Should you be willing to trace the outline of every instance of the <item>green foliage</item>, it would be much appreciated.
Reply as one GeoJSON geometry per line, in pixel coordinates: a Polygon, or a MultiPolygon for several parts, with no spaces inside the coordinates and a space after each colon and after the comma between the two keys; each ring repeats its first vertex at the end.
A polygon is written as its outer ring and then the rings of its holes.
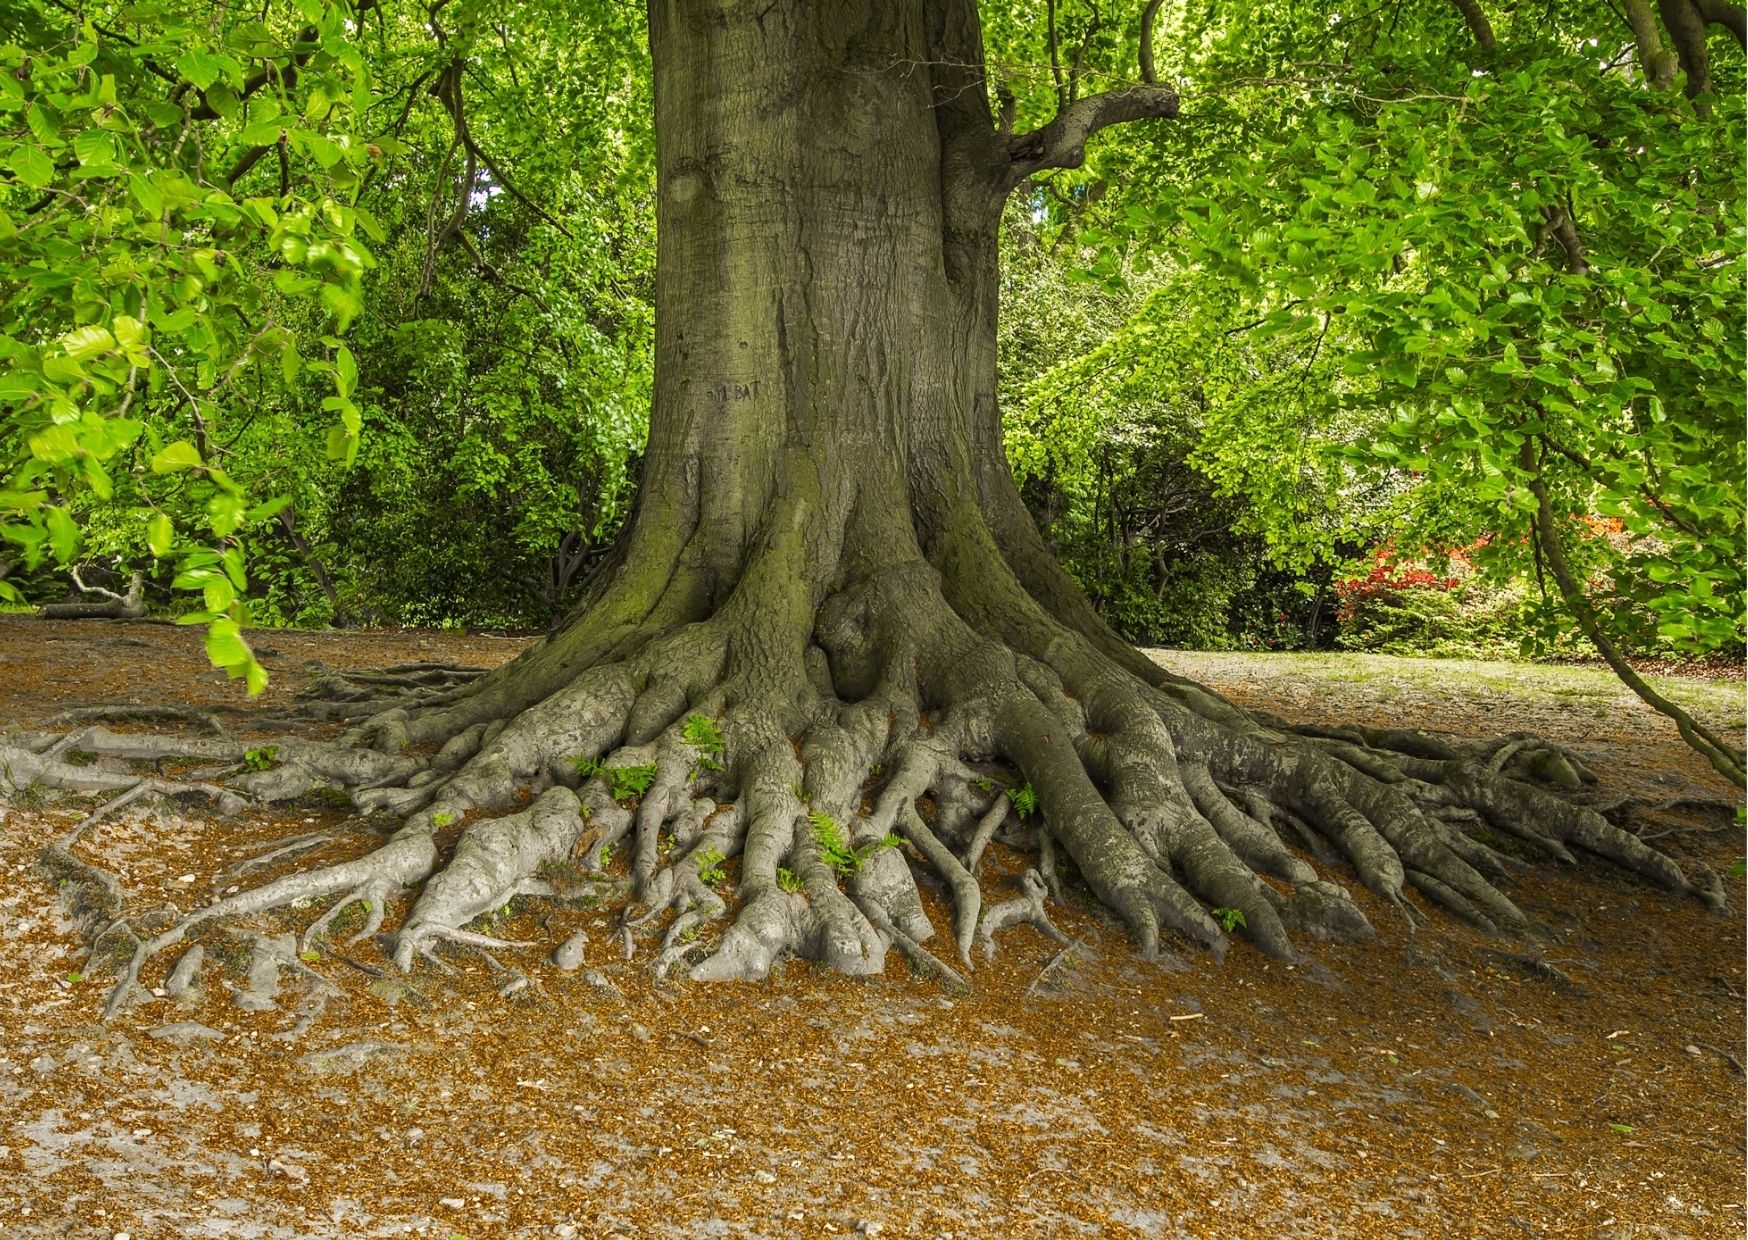
{"type": "Polygon", "coordinates": [[[788,868],[783,866],[777,866],[776,875],[778,886],[784,891],[791,894],[800,894],[804,889],[805,884],[798,875],[788,868]]]}
{"type": "Polygon", "coordinates": [[[606,768],[605,773],[613,800],[623,801],[642,796],[652,784],[657,774],[657,763],[606,768]]]}
{"type": "Polygon", "coordinates": [[[1018,787],[1006,790],[1006,795],[1011,803],[1017,816],[1023,820],[1031,816],[1037,809],[1037,797],[1032,786],[1029,782],[1018,787]]]}
{"type": "Polygon", "coordinates": [[[483,23],[445,13],[444,24],[374,8],[369,38],[348,0],[277,0],[265,6],[163,4],[28,5],[0,17],[0,256],[11,277],[0,291],[0,533],[18,571],[0,574],[0,601],[55,587],[48,567],[98,563],[146,571],[155,598],[177,593],[183,620],[209,624],[208,655],[257,690],[266,679],[241,634],[246,623],[339,620],[549,622],[610,539],[631,495],[648,406],[653,245],[648,87],[638,14],[524,3],[483,23]],[[450,99],[432,85],[448,63],[464,64],[468,136],[489,151],[463,184],[450,99]],[[563,115],[563,142],[530,116],[563,115]]]}
{"type": "Polygon", "coordinates": [[[821,859],[842,878],[852,877],[872,857],[882,851],[900,846],[903,841],[901,836],[891,833],[859,849],[853,847],[837,822],[823,811],[812,810],[808,816],[813,828],[813,837],[819,848],[821,859]]]}
{"type": "Polygon", "coordinates": [[[720,759],[725,750],[725,741],[716,723],[705,715],[691,715],[685,721],[682,728],[682,740],[699,751],[688,779],[696,779],[704,770],[719,771],[723,769],[720,759]]]}
{"type": "Polygon", "coordinates": [[[439,830],[454,824],[458,820],[456,813],[445,811],[441,811],[431,816],[432,825],[439,830]]]}
{"type": "Polygon", "coordinates": [[[718,885],[725,880],[726,874],[721,863],[726,859],[724,853],[712,848],[707,848],[695,855],[696,871],[699,879],[707,885],[718,885]]]}
{"type": "MultiPolygon", "coordinates": [[[[355,400],[356,360],[341,337],[362,308],[362,283],[380,227],[358,199],[383,148],[358,129],[374,98],[372,71],[352,39],[349,8],[342,4],[215,10],[172,5],[78,10],[36,6],[0,53],[0,252],[10,277],[0,288],[0,535],[30,572],[46,560],[68,566],[110,544],[118,524],[140,562],[164,564],[174,588],[197,600],[182,619],[208,625],[208,658],[258,692],[267,677],[240,634],[248,620],[245,536],[281,511],[283,500],[262,498],[252,485],[258,470],[233,449],[250,418],[250,388],[265,375],[305,377],[324,413],[326,454],[344,465],[356,455],[363,417],[355,400]],[[277,193],[247,175],[262,164],[277,169],[277,193]]],[[[16,599],[16,588],[0,580],[0,596],[16,599]]]]}
{"type": "MultiPolygon", "coordinates": [[[[1344,649],[1413,657],[1464,658],[1512,658],[1543,645],[1544,605],[1519,583],[1497,585],[1483,577],[1472,577],[1453,586],[1414,584],[1388,584],[1370,587],[1359,581],[1342,592],[1338,645],[1344,649]]],[[[1552,644],[1544,647],[1565,654],[1584,654],[1584,648],[1555,633],[1552,644]]]]}
{"type": "Polygon", "coordinates": [[[244,769],[251,772],[259,772],[271,769],[275,762],[278,747],[269,745],[246,750],[243,759],[244,769]]]}
{"type": "Polygon", "coordinates": [[[1235,907],[1212,908],[1211,913],[1221,927],[1223,931],[1229,934],[1235,930],[1245,928],[1247,924],[1243,910],[1235,907]]]}
{"type": "Polygon", "coordinates": [[[1474,562],[1496,585],[1538,578],[1536,534],[1560,540],[1615,641],[1699,653],[1743,644],[1743,183],[1741,58],[1713,51],[1721,89],[1703,110],[1677,92],[1650,89],[1626,53],[1601,57],[1626,37],[1607,11],[1560,8],[1502,15],[1497,51],[1484,54],[1450,14],[1270,12],[1259,24],[1228,10],[1187,13],[1174,33],[1185,73],[1205,100],[1197,126],[1166,129],[1151,153],[1111,152],[1132,192],[1105,197],[1098,225],[1081,232],[1096,279],[1121,288],[1131,270],[1149,270],[1154,291],[1101,351],[1107,371],[1192,390],[1202,433],[1188,459],[1246,507],[1240,517],[1288,564],[1341,559],[1343,541],[1434,555],[1481,540],[1474,562]],[[1549,491],[1552,518],[1538,518],[1537,486],[1549,491]],[[1597,518],[1612,522],[1616,536],[1592,537],[1597,518]]]}
{"type": "Polygon", "coordinates": [[[570,764],[576,772],[580,779],[586,780],[602,775],[605,770],[604,762],[599,758],[591,756],[578,756],[570,759],[570,764]]]}
{"type": "MultiPolygon", "coordinates": [[[[1216,648],[1269,639],[1253,624],[1254,616],[1306,611],[1289,578],[1270,574],[1265,542],[1253,532],[1233,530],[1245,517],[1244,497],[1216,494],[1215,482],[1191,460],[1202,440],[1206,397],[1197,384],[1197,369],[1154,362],[1174,338],[1150,322],[1145,333],[1129,325],[1156,306],[1161,276],[1111,258],[1113,280],[1095,282],[1074,278],[1087,253],[1068,244],[1047,244],[1058,200],[1041,190],[1031,203],[1017,202],[1005,220],[1003,310],[998,339],[1005,445],[1023,498],[1061,561],[1110,624],[1131,641],[1194,648],[1216,648]],[[1261,589],[1277,594],[1260,607],[1245,607],[1246,597],[1261,589]]],[[[1088,186],[1068,185],[1069,220],[1092,211],[1088,186]]],[[[1060,232],[1072,236],[1074,224],[1063,221],[1060,232]]]]}

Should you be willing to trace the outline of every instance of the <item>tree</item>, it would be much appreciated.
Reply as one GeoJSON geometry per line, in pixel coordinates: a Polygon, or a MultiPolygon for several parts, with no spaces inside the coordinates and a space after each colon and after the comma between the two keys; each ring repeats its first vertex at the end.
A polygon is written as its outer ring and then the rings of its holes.
{"type": "MultiPolygon", "coordinates": [[[[350,705],[370,716],[337,744],[287,740],[232,785],[264,800],[342,784],[359,807],[405,817],[377,853],[226,897],[138,949],[110,1004],[123,1006],[143,962],[204,921],[318,897],[368,906],[372,933],[400,888],[424,883],[393,942],[403,968],[444,941],[492,943],[465,923],[542,884],[542,866],[629,839],[638,925],[674,909],[657,964],[703,979],[760,977],[790,950],[851,974],[879,971],[890,943],[925,958],[931,933],[901,841],[953,891],[956,953],[966,966],[979,928],[1042,915],[1063,854],[1149,956],[1174,932],[1219,954],[1236,925],[1264,952],[1290,956],[1289,931],[1341,936],[1371,933],[1350,896],[1285,847],[1270,822],[1299,823],[1331,839],[1367,888],[1409,914],[1408,886],[1479,926],[1521,925],[1525,917],[1497,885],[1510,861],[1453,825],[1473,813],[1557,856],[1577,846],[1714,904],[1722,893],[1596,815],[1421,733],[1302,727],[1248,713],[1165,671],[1111,633],[1050,555],[1023,507],[1003,455],[995,383],[999,224],[1007,197],[1040,173],[1078,166],[1101,131],[1178,116],[1179,93],[1155,79],[1147,8],[1128,44],[1140,47],[1141,79],[1085,94],[1079,56],[1065,73],[1053,26],[1051,102],[1036,125],[1020,126],[1021,101],[989,84],[978,10],[969,0],[868,4],[650,5],[658,195],[655,378],[649,442],[632,516],[618,545],[561,631],[499,671],[406,700],[350,705]],[[992,835],[1039,854],[1024,896],[985,911],[976,860],[992,835]],[[731,912],[706,875],[737,856],[739,908],[731,912]],[[689,932],[721,918],[721,938],[694,949],[689,932]],[[470,820],[446,860],[438,833],[470,820]]],[[[154,743],[94,736],[78,744],[138,752],[154,743]]],[[[222,742],[180,742],[180,750],[241,757],[222,742]]]]}
{"type": "MultiPolygon", "coordinates": [[[[1656,694],[1621,651],[1740,652],[1744,640],[1743,471],[1742,88],[1740,10],[1711,9],[1712,42],[1682,38],[1683,91],[1647,7],[1613,11],[1561,5],[1498,14],[1498,31],[1479,5],[1439,3],[1346,11],[1294,10],[1254,24],[1222,10],[1196,19],[1180,42],[1193,73],[1228,88],[1211,96],[1194,128],[1165,132],[1128,179],[1148,182],[1149,196],[1095,222],[1102,269],[1152,253],[1172,265],[1171,280],[1102,350],[1097,363],[1157,386],[1199,375],[1212,404],[1198,459],[1288,557],[1327,549],[1360,510],[1351,497],[1364,483],[1390,503],[1366,514],[1404,554],[1470,549],[1495,580],[1528,580],[1540,589],[1539,645],[1574,628],[1725,777],[1743,783],[1742,750],[1656,694]],[[1587,536],[1605,524],[1618,538],[1587,536]]],[[[1672,36],[1699,12],[1683,0],[1663,10],[1672,36]]]]}

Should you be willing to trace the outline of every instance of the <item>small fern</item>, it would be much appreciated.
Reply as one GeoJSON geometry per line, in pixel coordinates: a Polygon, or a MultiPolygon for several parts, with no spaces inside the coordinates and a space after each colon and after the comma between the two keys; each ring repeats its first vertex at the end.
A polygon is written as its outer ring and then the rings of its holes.
{"type": "Polygon", "coordinates": [[[724,881],[726,874],[721,864],[726,858],[722,852],[713,848],[702,850],[697,856],[697,876],[705,885],[713,886],[724,881]]]}
{"type": "Polygon", "coordinates": [[[605,770],[611,794],[617,802],[642,796],[653,783],[657,773],[657,764],[652,763],[640,765],[615,767],[605,770]]]}
{"type": "Polygon", "coordinates": [[[822,860],[844,878],[853,875],[860,867],[860,859],[843,834],[841,829],[834,819],[823,811],[813,809],[808,816],[813,828],[813,836],[820,849],[822,860]]]}
{"type": "Polygon", "coordinates": [[[580,779],[586,780],[601,775],[605,769],[602,761],[597,757],[580,755],[569,760],[580,779]]]}
{"type": "Polygon", "coordinates": [[[881,851],[899,846],[904,841],[900,835],[892,832],[858,850],[851,846],[836,821],[822,811],[814,810],[808,814],[814,829],[814,838],[820,848],[822,859],[843,878],[848,878],[857,873],[866,862],[881,851]]]}
{"type": "Polygon", "coordinates": [[[725,741],[716,723],[705,715],[696,714],[687,718],[682,728],[681,739],[699,752],[689,775],[689,780],[695,780],[704,770],[720,771],[724,768],[720,759],[726,748],[725,741]]]}

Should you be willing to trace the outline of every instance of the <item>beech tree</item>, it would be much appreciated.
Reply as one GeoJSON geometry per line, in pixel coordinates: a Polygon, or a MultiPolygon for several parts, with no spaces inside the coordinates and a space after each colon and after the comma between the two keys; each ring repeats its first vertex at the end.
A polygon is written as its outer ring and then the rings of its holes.
{"type": "MultiPolygon", "coordinates": [[[[1118,27],[1080,21],[1077,53],[1051,4],[1042,37],[1053,72],[1042,110],[991,73],[973,0],[877,4],[654,0],[648,10],[656,160],[655,382],[640,486],[625,532],[566,623],[525,655],[486,675],[423,666],[332,685],[327,713],[358,720],[338,742],[286,739],[261,761],[228,740],[88,734],[7,756],[17,777],[133,797],[148,785],[65,766],[56,753],[191,754],[247,766],[210,795],[276,801],[339,786],[360,810],[396,814],[403,824],[378,851],[227,896],[138,947],[109,1005],[124,1008],[145,962],[210,919],[332,899],[309,933],[361,903],[372,935],[405,888],[418,891],[388,942],[403,969],[444,943],[497,944],[468,924],[519,894],[551,891],[543,870],[579,855],[591,873],[622,840],[632,859],[625,941],[658,930],[655,966],[701,979],[760,978],[788,952],[854,975],[879,972],[892,945],[946,972],[970,967],[975,940],[1021,918],[1042,926],[1067,864],[1151,957],[1177,938],[1219,954],[1237,930],[1269,955],[1292,956],[1292,934],[1362,938],[1373,930],[1348,892],[1287,844],[1311,841],[1410,922],[1409,888],[1476,926],[1506,930],[1526,923],[1502,882],[1520,865],[1464,828],[1481,821],[1557,858],[1585,850],[1718,907],[1722,889],[1528,776],[1575,784],[1587,774],[1575,757],[1536,740],[1464,750],[1418,732],[1288,722],[1245,710],[1164,669],[1111,633],[1049,553],[1021,502],[1004,455],[996,386],[999,227],[1008,198],[1043,174],[1082,165],[1090,142],[1116,127],[1171,124],[1182,104],[1152,51],[1159,0],[1118,27]],[[987,907],[978,862],[993,837],[1036,856],[1020,895],[987,907]],[[952,949],[933,952],[916,872],[932,872],[952,895],[952,949]],[[1082,72],[1087,54],[1121,36],[1135,67],[1124,81],[1082,72]],[[722,861],[739,859],[733,899],[717,890],[722,861]]],[[[289,261],[318,263],[309,290],[346,318],[359,263],[339,262],[357,217],[350,206],[314,212],[319,240],[284,247],[289,261]]],[[[337,335],[319,369],[335,383],[335,455],[353,451],[355,363],[337,335]]],[[[221,552],[194,567],[223,626],[242,571],[221,552]]],[[[205,447],[159,447],[153,469],[218,473],[205,447]]],[[[79,356],[139,370],[121,333],[105,328],[79,356]]],[[[234,614],[215,638],[215,660],[252,668],[234,614]]],[[[470,168],[487,154],[466,138],[455,71],[441,88],[470,168]]],[[[341,46],[351,28],[331,22],[307,43],[341,46]]],[[[351,184],[342,150],[335,191],[351,184]]]]}

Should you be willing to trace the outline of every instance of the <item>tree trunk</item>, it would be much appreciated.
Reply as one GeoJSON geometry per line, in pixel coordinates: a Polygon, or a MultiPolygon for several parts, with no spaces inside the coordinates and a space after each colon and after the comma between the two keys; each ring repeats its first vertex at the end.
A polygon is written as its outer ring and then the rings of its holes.
{"type": "MultiPolygon", "coordinates": [[[[381,912],[386,893],[432,874],[393,941],[403,967],[444,941],[487,942],[464,923],[541,884],[537,868],[580,851],[589,874],[626,838],[636,911],[621,924],[628,951],[641,928],[661,928],[657,973],[684,963],[696,979],[761,977],[791,950],[851,973],[878,972],[892,943],[940,970],[908,857],[938,876],[953,896],[955,953],[965,968],[979,935],[1022,918],[1046,926],[1058,847],[1150,955],[1170,930],[1219,954],[1235,926],[1263,951],[1290,956],[1289,929],[1345,937],[1372,933],[1356,903],[1282,842],[1289,825],[1329,836],[1364,886],[1406,911],[1406,886],[1486,929],[1525,920],[1495,883],[1513,864],[1438,815],[1483,806],[1493,824],[1562,856],[1574,842],[1683,891],[1696,890],[1673,863],[1600,819],[1418,734],[1301,731],[1255,717],[1161,669],[1113,635],[1044,547],[1006,468],[995,396],[998,225],[1004,196],[1036,171],[1078,164],[1085,141],[1107,124],[1176,114],[1176,96],[1150,83],[1077,99],[1039,131],[1010,136],[991,119],[975,7],[967,0],[895,4],[651,0],[659,193],[655,402],[641,488],[626,535],[562,630],[497,673],[375,713],[346,740],[394,751],[419,742],[436,750],[410,778],[342,772],[359,807],[408,815],[377,863],[364,859],[226,898],[142,947],[116,995],[122,1002],[142,961],[197,921],[335,893],[381,912]],[[996,833],[1039,856],[1019,895],[986,911],[976,861],[996,833]],[[451,857],[439,871],[436,833],[479,810],[451,857]],[[735,909],[716,887],[733,866],[735,909]],[[541,788],[532,807],[491,818],[541,788]]],[[[319,762],[311,755],[248,778],[262,797],[309,786],[319,762]]]]}

